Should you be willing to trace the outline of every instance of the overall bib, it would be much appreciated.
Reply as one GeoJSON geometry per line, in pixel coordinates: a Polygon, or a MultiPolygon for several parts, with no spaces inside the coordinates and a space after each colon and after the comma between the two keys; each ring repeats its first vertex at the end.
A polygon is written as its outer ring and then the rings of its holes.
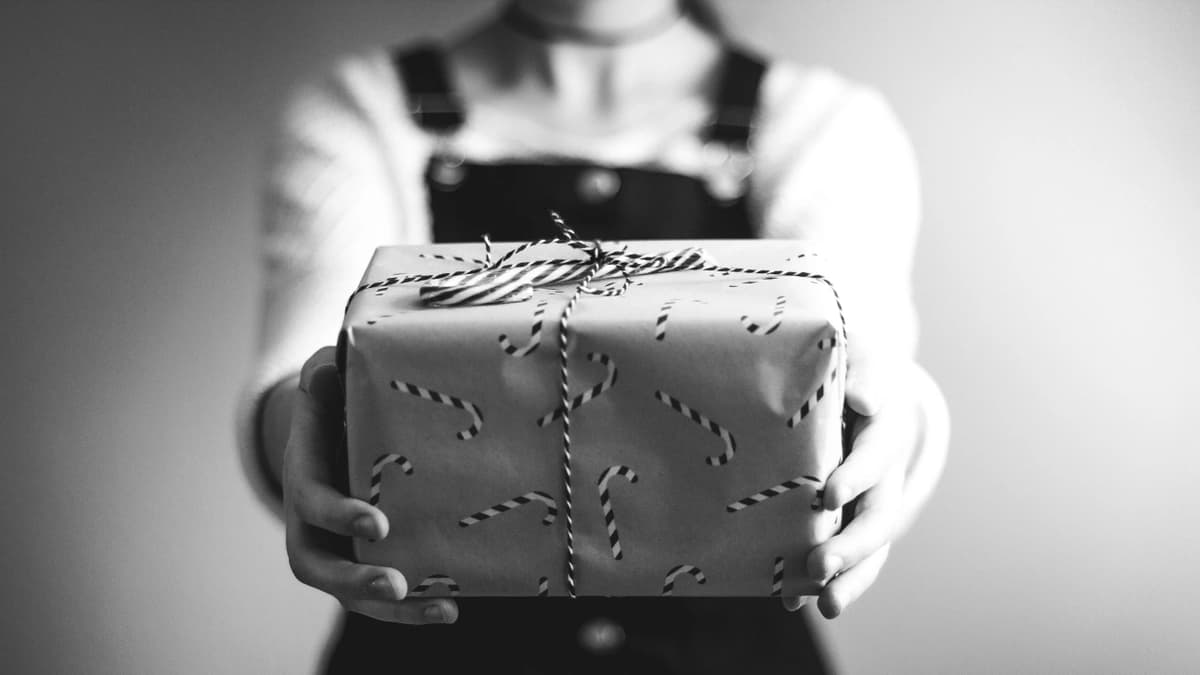
{"type": "MultiPolygon", "coordinates": [[[[743,673],[755,668],[779,669],[791,673],[825,673],[829,670],[802,612],[787,613],[777,598],[742,599],[460,598],[460,617],[455,625],[411,626],[385,623],[350,612],[327,656],[327,673],[471,672],[549,674],[602,673],[743,673]],[[483,671],[467,671],[473,664],[483,664],[483,671]]],[[[636,167],[607,167],[578,161],[473,163],[451,154],[446,142],[439,142],[425,174],[435,242],[478,242],[485,232],[495,241],[523,241],[555,235],[547,210],[554,208],[583,239],[659,239],[750,238],[755,235],[747,209],[746,188],[751,168],[747,146],[764,66],[760,60],[729,46],[705,142],[711,165],[701,178],[636,167]]],[[[434,46],[397,51],[394,60],[407,93],[415,123],[436,139],[446,139],[464,124],[466,112],[449,84],[441,52],[434,46]]]]}

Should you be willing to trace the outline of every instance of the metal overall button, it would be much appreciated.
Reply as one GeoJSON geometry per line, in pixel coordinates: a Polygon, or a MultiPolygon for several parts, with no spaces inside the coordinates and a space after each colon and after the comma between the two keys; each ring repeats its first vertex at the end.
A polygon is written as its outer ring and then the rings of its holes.
{"type": "Polygon", "coordinates": [[[754,167],[753,159],[746,149],[732,147],[724,143],[709,141],[703,146],[702,155],[705,168],[704,182],[710,195],[720,202],[731,203],[746,193],[750,176],[754,167]]]}
{"type": "Polygon", "coordinates": [[[443,191],[452,191],[458,188],[465,178],[466,174],[466,168],[464,164],[464,157],[457,150],[449,137],[445,135],[439,135],[435,141],[435,147],[432,155],[430,169],[430,176],[435,187],[443,191]]]}
{"type": "Polygon", "coordinates": [[[615,171],[602,167],[593,167],[585,170],[580,174],[577,184],[577,189],[580,196],[585,202],[594,204],[609,200],[617,194],[621,186],[621,179],[615,171]]]}
{"type": "Polygon", "coordinates": [[[445,191],[450,191],[455,189],[461,184],[465,177],[466,169],[463,158],[451,155],[438,155],[433,158],[431,169],[431,177],[436,187],[445,191]]]}
{"type": "Polygon", "coordinates": [[[594,654],[608,654],[620,649],[624,644],[626,637],[624,628],[609,618],[598,617],[588,621],[581,626],[578,635],[578,640],[581,647],[594,654]]]}

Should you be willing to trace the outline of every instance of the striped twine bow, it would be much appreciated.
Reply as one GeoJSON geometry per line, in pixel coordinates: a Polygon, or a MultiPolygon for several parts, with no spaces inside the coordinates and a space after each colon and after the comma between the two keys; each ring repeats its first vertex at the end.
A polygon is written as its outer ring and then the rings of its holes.
{"type": "MultiPolygon", "coordinates": [[[[361,293],[368,291],[380,292],[393,286],[411,283],[423,283],[418,296],[424,304],[435,306],[475,305],[522,301],[531,297],[533,288],[575,282],[582,292],[591,295],[618,296],[626,291],[633,275],[714,268],[714,260],[701,248],[689,247],[654,255],[633,253],[625,250],[605,251],[598,241],[583,242],[562,220],[557,213],[550,213],[561,234],[557,237],[523,243],[493,260],[490,238],[484,237],[485,252],[484,265],[480,268],[428,274],[392,275],[381,280],[361,285],[351,294],[347,307],[361,293]],[[533,248],[549,244],[565,244],[585,254],[585,259],[565,258],[513,261],[515,257],[533,248]],[[585,281],[621,277],[623,284],[614,288],[590,288],[585,281]]],[[[427,256],[434,259],[467,261],[471,259],[449,256],[427,256]]]]}
{"type": "MultiPolygon", "coordinates": [[[[689,247],[654,255],[632,253],[623,248],[615,251],[604,250],[599,241],[585,242],[564,222],[557,212],[551,211],[550,216],[559,232],[557,237],[523,243],[494,258],[490,239],[485,235],[483,266],[475,269],[412,275],[394,275],[359,286],[349,297],[347,311],[360,292],[373,291],[378,294],[393,286],[420,282],[419,298],[423,304],[441,307],[517,302],[531,299],[533,288],[568,283],[576,284],[559,318],[560,406],[562,425],[562,470],[564,502],[562,511],[566,525],[566,584],[568,597],[577,597],[573,510],[571,412],[574,407],[569,388],[568,354],[570,319],[582,295],[621,296],[632,285],[631,276],[679,271],[704,271],[724,276],[741,274],[758,277],[787,277],[808,279],[826,285],[832,293],[839,315],[842,351],[840,357],[843,373],[848,339],[843,307],[837,289],[827,277],[819,273],[720,266],[701,248],[689,247]],[[551,244],[564,244],[584,254],[585,258],[513,261],[515,257],[531,249],[551,244]],[[618,277],[622,280],[620,285],[592,288],[592,281],[618,277]]],[[[672,569],[664,588],[664,595],[670,595],[675,575],[686,573],[705,583],[702,572],[688,564],[672,569]]],[[[777,304],[777,311],[766,326],[750,325],[745,327],[753,333],[771,333],[777,328],[781,307],[777,304]]],[[[716,458],[707,458],[711,465],[725,464],[733,454],[732,439],[728,439],[726,452],[716,458]]],[[[516,356],[522,349],[502,344],[506,351],[516,356]]],[[[466,258],[442,257],[459,262],[477,262],[466,258]]],[[[540,314],[535,317],[535,333],[540,314]]]]}

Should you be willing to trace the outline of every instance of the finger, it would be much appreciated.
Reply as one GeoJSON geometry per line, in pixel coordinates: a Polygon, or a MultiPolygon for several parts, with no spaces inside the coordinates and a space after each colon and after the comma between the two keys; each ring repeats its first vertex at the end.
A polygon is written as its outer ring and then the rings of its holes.
{"type": "Polygon", "coordinates": [[[316,355],[304,367],[292,411],[290,431],[285,453],[285,479],[292,477],[287,471],[299,470],[301,475],[305,475],[324,483],[330,483],[333,453],[342,445],[344,413],[334,400],[341,395],[329,392],[329,369],[312,365],[316,355]]]}
{"type": "Polygon", "coordinates": [[[343,416],[339,401],[341,388],[332,359],[334,348],[326,347],[314,354],[302,369],[299,392],[293,410],[292,423],[284,460],[286,509],[295,511],[303,521],[334,533],[379,540],[387,535],[388,521],[382,511],[367,503],[347,496],[335,489],[331,455],[342,444],[343,416]]]}
{"type": "Polygon", "coordinates": [[[823,589],[823,584],[819,581],[801,578],[796,580],[795,586],[789,583],[790,591],[797,595],[781,597],[782,604],[787,611],[793,612],[798,610],[802,607],[812,598],[818,595],[823,589]]]}
{"type": "Polygon", "coordinates": [[[341,387],[335,367],[331,360],[334,348],[325,347],[314,354],[303,366],[293,406],[288,440],[284,460],[285,479],[290,478],[289,471],[300,470],[300,474],[327,484],[332,482],[332,455],[342,445],[344,428],[344,410],[341,404],[341,387]]]}
{"type": "Polygon", "coordinates": [[[285,455],[285,511],[296,513],[302,521],[334,533],[371,539],[381,539],[387,536],[389,525],[386,515],[379,509],[363,501],[349,497],[332,486],[333,478],[328,456],[340,441],[336,432],[329,429],[332,425],[317,418],[310,406],[298,405],[294,411],[292,429],[285,455]]]}
{"type": "Polygon", "coordinates": [[[797,611],[805,605],[809,603],[809,596],[795,596],[790,598],[781,598],[784,603],[784,608],[788,611],[797,611]]]}
{"type": "Polygon", "coordinates": [[[289,559],[294,573],[301,582],[335,597],[347,610],[361,613],[383,621],[412,624],[455,623],[459,614],[457,604],[452,600],[444,598],[422,599],[408,598],[408,584],[403,574],[392,568],[355,563],[320,547],[321,540],[329,536],[312,528],[298,524],[299,533],[294,535],[289,531],[288,544],[289,559]]]}
{"type": "Polygon", "coordinates": [[[823,616],[828,619],[832,619],[842,614],[848,606],[854,602],[875,582],[890,552],[890,543],[877,550],[861,562],[831,580],[818,598],[817,605],[823,616]]]}
{"type": "Polygon", "coordinates": [[[847,359],[846,388],[846,401],[852,410],[862,415],[871,416],[878,414],[891,399],[898,373],[897,365],[889,358],[872,356],[873,350],[858,344],[859,340],[852,340],[850,352],[847,359]]]}
{"type": "Polygon", "coordinates": [[[323,410],[340,410],[343,399],[341,383],[336,364],[336,347],[326,346],[321,348],[306,361],[301,371],[299,389],[308,395],[323,410]]]}
{"type": "Polygon", "coordinates": [[[899,508],[900,496],[903,475],[902,471],[892,471],[876,486],[863,494],[853,520],[840,532],[812,550],[807,559],[807,566],[811,578],[815,580],[825,580],[840,572],[850,569],[890,542],[895,521],[895,515],[899,508]]]}
{"type": "Polygon", "coordinates": [[[327,478],[332,464],[331,457],[334,450],[342,445],[344,428],[344,410],[341,404],[341,387],[335,368],[331,365],[314,365],[317,354],[306,363],[302,372],[293,409],[290,432],[286,452],[307,463],[305,468],[317,478],[327,478]]]}
{"type": "Polygon", "coordinates": [[[374,540],[385,539],[389,530],[389,521],[381,510],[364,501],[346,496],[330,486],[303,476],[294,476],[288,485],[290,507],[303,522],[336,534],[374,540]]]}
{"type": "Polygon", "coordinates": [[[458,604],[454,601],[445,598],[427,599],[409,599],[398,602],[385,602],[369,600],[347,604],[346,609],[386,622],[420,625],[427,624],[451,624],[457,621],[459,614],[458,604]]]}
{"type": "Polygon", "coordinates": [[[327,548],[331,536],[298,522],[293,517],[287,525],[287,551],[292,571],[301,582],[335,597],[344,604],[367,600],[395,602],[404,599],[408,592],[408,584],[403,574],[392,568],[356,563],[327,548]]]}
{"type": "Polygon", "coordinates": [[[910,435],[903,432],[908,421],[901,419],[902,411],[898,409],[890,409],[872,417],[862,419],[851,449],[845,460],[830,476],[824,488],[823,505],[828,510],[839,509],[881,481],[886,473],[906,463],[911,449],[910,435]]]}

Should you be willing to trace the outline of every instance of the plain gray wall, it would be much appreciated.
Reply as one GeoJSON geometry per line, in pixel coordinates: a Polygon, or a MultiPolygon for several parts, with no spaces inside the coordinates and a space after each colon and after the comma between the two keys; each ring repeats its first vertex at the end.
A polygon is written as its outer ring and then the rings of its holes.
{"type": "MultiPolygon", "coordinates": [[[[944,386],[954,413],[953,455],[938,495],[869,595],[825,629],[839,662],[850,673],[1197,671],[1200,450],[1194,424],[1200,399],[1200,265],[1200,4],[1183,0],[961,0],[825,1],[721,3],[738,34],[779,57],[830,65],[886,91],[911,133],[921,158],[927,210],[916,273],[925,362],[944,386]]],[[[8,459],[0,476],[4,552],[0,556],[0,654],[7,672],[176,673],[307,672],[323,645],[335,604],[290,578],[279,525],[253,501],[239,473],[232,442],[232,405],[251,355],[258,275],[253,252],[261,145],[287,89],[348,50],[442,31],[487,7],[482,2],[5,2],[0,9],[0,175],[4,341],[1,432],[8,459]]]]}

